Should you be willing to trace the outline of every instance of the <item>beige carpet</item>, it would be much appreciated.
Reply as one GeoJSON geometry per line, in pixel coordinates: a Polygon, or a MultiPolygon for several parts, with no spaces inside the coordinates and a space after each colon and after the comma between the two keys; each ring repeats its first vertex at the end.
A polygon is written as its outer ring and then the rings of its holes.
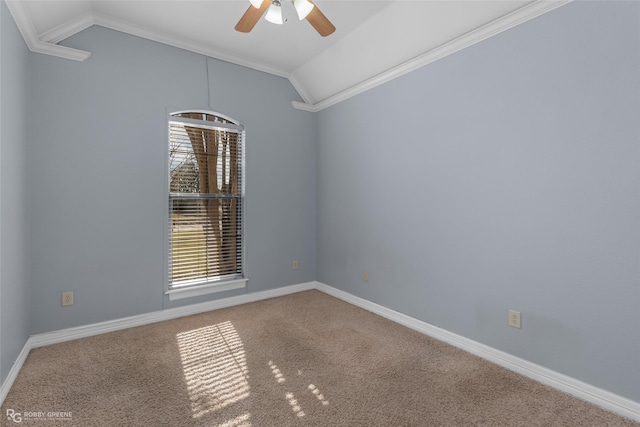
{"type": "Polygon", "coordinates": [[[513,373],[471,355],[317,291],[301,293],[45,347],[32,350],[2,408],[3,425],[74,426],[544,426],[633,426],[632,422],[513,373]],[[23,417],[19,425],[5,416],[7,408],[23,417]]]}

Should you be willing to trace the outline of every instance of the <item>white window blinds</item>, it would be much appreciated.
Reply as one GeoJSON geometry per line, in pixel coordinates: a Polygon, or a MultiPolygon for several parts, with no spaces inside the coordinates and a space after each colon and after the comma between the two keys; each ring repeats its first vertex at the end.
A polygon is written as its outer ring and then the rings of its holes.
{"type": "Polygon", "coordinates": [[[245,277],[243,271],[243,127],[227,119],[210,114],[193,112],[173,115],[169,117],[169,213],[170,217],[169,236],[169,288],[174,289],[216,281],[231,280],[245,277]]]}

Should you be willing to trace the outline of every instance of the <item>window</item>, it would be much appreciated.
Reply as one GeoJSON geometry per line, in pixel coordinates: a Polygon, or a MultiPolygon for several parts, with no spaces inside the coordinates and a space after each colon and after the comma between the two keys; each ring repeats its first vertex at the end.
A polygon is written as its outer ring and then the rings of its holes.
{"type": "Polygon", "coordinates": [[[243,207],[244,203],[243,148],[244,128],[239,124],[215,113],[191,112],[182,112],[169,115],[169,292],[169,298],[173,299],[238,288],[245,286],[243,255],[243,207]]]}

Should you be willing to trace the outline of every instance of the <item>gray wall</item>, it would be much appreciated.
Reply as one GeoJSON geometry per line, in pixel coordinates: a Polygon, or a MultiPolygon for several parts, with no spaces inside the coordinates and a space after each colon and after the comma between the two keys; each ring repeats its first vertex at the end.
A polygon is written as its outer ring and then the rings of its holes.
{"type": "Polygon", "coordinates": [[[639,311],[640,207],[638,155],[640,99],[640,4],[576,2],[315,115],[290,109],[289,101],[298,97],[286,80],[95,26],[64,43],[94,53],[83,63],[28,53],[4,4],[1,8],[0,114],[0,380],[4,379],[28,335],[243,293],[236,291],[171,302],[164,298],[166,262],[166,108],[208,108],[242,121],[247,127],[247,243],[248,293],[316,279],[462,335],[635,400],[640,401],[640,338],[637,325],[639,311]],[[523,312],[523,330],[506,327],[509,307],[523,312]],[[60,307],[60,292],[75,291],[75,306],[60,307]],[[290,270],[293,258],[300,259],[300,271],[290,270]],[[368,284],[361,281],[364,270],[371,274],[368,284]]]}
{"type": "Polygon", "coordinates": [[[32,118],[29,114],[29,69],[31,56],[4,2],[0,3],[0,49],[2,56],[0,67],[0,218],[0,295],[0,383],[3,382],[27,339],[30,331],[29,295],[29,215],[27,195],[28,190],[27,133],[29,122],[32,118]]]}
{"type": "Polygon", "coordinates": [[[640,310],[639,146],[640,136],[640,4],[633,2],[575,2],[319,113],[318,166],[318,280],[469,338],[640,402],[640,336],[638,325],[640,310]],[[507,309],[522,311],[522,330],[507,327],[507,309]],[[362,282],[363,271],[369,271],[369,283],[362,282]]]}
{"type": "Polygon", "coordinates": [[[88,60],[81,63],[38,54],[33,57],[32,115],[38,118],[32,133],[31,147],[32,259],[32,333],[37,333],[155,311],[171,307],[315,280],[315,145],[312,114],[292,110],[289,102],[299,97],[287,80],[99,27],[93,27],[65,41],[65,45],[93,52],[88,60]],[[211,109],[245,123],[247,136],[246,229],[248,289],[169,302],[163,293],[166,288],[167,143],[166,108],[208,108],[209,101],[211,109]],[[60,293],[73,290],[76,304],[61,308],[60,293]],[[291,270],[292,259],[300,259],[300,270],[291,270]],[[210,92],[206,89],[209,70],[210,92]]]}

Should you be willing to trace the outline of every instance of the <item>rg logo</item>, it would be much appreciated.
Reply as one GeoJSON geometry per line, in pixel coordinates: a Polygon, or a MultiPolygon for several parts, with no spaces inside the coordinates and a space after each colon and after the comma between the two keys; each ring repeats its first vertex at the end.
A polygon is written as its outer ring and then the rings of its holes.
{"type": "Polygon", "coordinates": [[[7,409],[6,411],[6,415],[8,420],[11,420],[16,423],[21,423],[22,421],[21,413],[17,412],[16,412],[12,409],[7,409]]]}

